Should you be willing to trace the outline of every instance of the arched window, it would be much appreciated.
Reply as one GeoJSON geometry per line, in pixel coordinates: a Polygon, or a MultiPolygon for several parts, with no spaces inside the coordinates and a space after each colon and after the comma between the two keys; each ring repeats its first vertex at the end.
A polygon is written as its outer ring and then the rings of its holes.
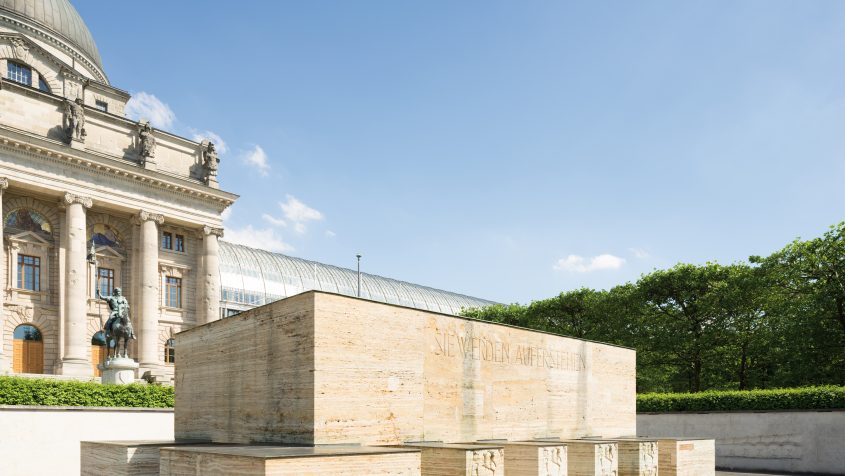
{"type": "Polygon", "coordinates": [[[38,89],[39,89],[44,92],[51,93],[51,90],[44,78],[39,75],[39,80],[38,89]]]}
{"type": "Polygon", "coordinates": [[[8,232],[13,233],[28,231],[34,232],[44,236],[46,238],[52,238],[52,228],[50,222],[41,214],[33,210],[25,208],[19,208],[9,213],[4,221],[5,227],[8,232]]]}
{"type": "Polygon", "coordinates": [[[122,248],[123,244],[122,240],[118,232],[114,228],[107,224],[101,223],[97,223],[92,226],[91,238],[96,245],[107,246],[118,248],[122,248]]]}
{"type": "Polygon", "coordinates": [[[7,79],[28,86],[32,86],[32,70],[28,66],[18,63],[10,61],[7,61],[7,79]]]}
{"type": "Polygon", "coordinates": [[[43,373],[43,341],[41,332],[34,326],[27,324],[23,324],[14,329],[13,336],[13,371],[16,373],[26,373],[39,374],[43,373]]]}
{"type": "Polygon", "coordinates": [[[172,337],[165,342],[164,351],[164,363],[175,364],[175,341],[172,337]]]}

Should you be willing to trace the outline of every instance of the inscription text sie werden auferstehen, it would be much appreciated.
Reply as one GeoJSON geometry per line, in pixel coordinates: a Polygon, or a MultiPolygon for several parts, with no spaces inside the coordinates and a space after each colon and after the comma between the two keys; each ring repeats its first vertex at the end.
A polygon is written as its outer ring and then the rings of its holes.
{"type": "Polygon", "coordinates": [[[490,340],[483,337],[476,337],[471,334],[463,335],[448,331],[436,330],[435,335],[436,344],[435,355],[447,357],[455,357],[506,364],[512,364],[573,371],[583,371],[587,366],[581,353],[552,350],[530,345],[518,344],[512,346],[510,343],[490,340]]]}

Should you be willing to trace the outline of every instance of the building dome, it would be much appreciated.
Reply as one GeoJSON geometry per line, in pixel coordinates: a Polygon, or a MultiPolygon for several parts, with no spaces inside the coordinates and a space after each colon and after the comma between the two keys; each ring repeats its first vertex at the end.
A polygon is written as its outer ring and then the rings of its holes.
{"type": "Polygon", "coordinates": [[[83,57],[75,59],[89,60],[98,74],[106,83],[101,59],[98,49],[90,32],[77,11],[68,0],[0,0],[0,20],[4,20],[7,25],[31,35],[33,33],[54,45],[62,47],[67,50],[68,45],[83,57]]]}

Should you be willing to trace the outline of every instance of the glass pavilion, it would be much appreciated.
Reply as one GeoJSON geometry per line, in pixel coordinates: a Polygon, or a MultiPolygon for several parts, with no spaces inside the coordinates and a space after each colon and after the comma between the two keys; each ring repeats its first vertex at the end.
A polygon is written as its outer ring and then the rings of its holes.
{"type": "MultiPolygon", "coordinates": [[[[353,296],[357,296],[357,271],[221,241],[220,246],[221,306],[223,316],[230,316],[242,311],[311,290],[317,290],[353,296]]],[[[491,305],[495,302],[361,272],[361,298],[436,312],[456,315],[464,308],[473,308],[491,305]]]]}

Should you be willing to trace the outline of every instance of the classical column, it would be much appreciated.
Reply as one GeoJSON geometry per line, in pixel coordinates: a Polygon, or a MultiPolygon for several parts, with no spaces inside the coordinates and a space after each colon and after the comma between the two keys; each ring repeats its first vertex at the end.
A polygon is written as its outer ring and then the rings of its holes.
{"type": "Polygon", "coordinates": [[[93,372],[91,364],[87,357],[87,352],[89,345],[87,331],[87,281],[88,264],[86,258],[87,249],[86,218],[86,210],[92,206],[92,199],[69,193],[66,193],[62,203],[66,206],[65,227],[66,246],[65,255],[65,272],[63,352],[59,373],[66,375],[91,376],[93,372]]]}
{"type": "MultiPolygon", "coordinates": [[[[5,325],[5,313],[4,308],[6,292],[6,273],[0,273],[0,375],[11,370],[9,361],[3,350],[5,337],[3,332],[5,325]]],[[[5,263],[7,259],[5,253],[4,226],[4,216],[2,212],[3,208],[2,204],[3,192],[8,186],[8,180],[5,178],[0,178],[0,264],[5,263]]]]}
{"type": "Polygon", "coordinates": [[[203,229],[203,258],[202,275],[200,276],[203,296],[201,306],[198,310],[197,323],[199,325],[214,321],[220,319],[220,283],[219,260],[219,247],[218,238],[222,238],[223,234],[223,229],[206,226],[203,229]]]}
{"type": "Polygon", "coordinates": [[[138,340],[138,356],[141,376],[145,371],[158,369],[160,365],[158,346],[159,297],[160,281],[158,267],[158,261],[159,241],[158,226],[163,224],[164,219],[162,215],[141,211],[138,216],[138,221],[140,225],[139,267],[140,293],[138,301],[134,306],[139,312],[138,326],[136,333],[138,340]]]}

